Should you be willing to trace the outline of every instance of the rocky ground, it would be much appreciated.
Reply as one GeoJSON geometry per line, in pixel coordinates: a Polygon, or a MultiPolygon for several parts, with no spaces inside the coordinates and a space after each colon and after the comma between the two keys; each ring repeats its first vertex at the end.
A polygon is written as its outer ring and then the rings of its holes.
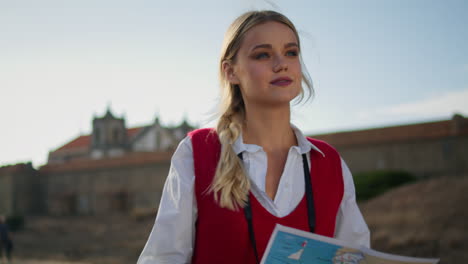
{"type": "MultiPolygon", "coordinates": [[[[456,263],[468,263],[468,177],[451,177],[426,180],[401,187],[360,205],[362,211],[372,233],[372,247],[377,250],[398,254],[420,257],[441,257],[441,264],[456,263]]],[[[135,263],[146,241],[154,221],[154,215],[141,215],[139,217],[118,215],[95,217],[33,217],[26,219],[26,227],[21,231],[13,234],[15,243],[15,264],[124,264],[135,263]]]]}

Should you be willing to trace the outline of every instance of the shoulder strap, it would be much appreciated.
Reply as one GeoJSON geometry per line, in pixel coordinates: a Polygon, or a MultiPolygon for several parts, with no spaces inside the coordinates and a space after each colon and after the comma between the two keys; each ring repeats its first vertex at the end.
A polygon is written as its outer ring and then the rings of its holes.
{"type": "Polygon", "coordinates": [[[302,153],[305,184],[305,191],[307,203],[308,220],[309,228],[310,232],[313,233],[315,232],[315,213],[313,197],[312,190],[311,176],[309,168],[306,154],[303,154],[302,153]]]}
{"type": "MultiPolygon", "coordinates": [[[[250,197],[248,197],[244,208],[244,212],[245,216],[248,226],[249,237],[253,248],[255,257],[256,259],[256,263],[260,263],[259,260],[258,251],[257,249],[255,237],[253,225],[251,204],[250,201],[250,197]]],[[[242,162],[243,161],[243,157],[242,152],[238,154],[238,156],[242,162]]]]}

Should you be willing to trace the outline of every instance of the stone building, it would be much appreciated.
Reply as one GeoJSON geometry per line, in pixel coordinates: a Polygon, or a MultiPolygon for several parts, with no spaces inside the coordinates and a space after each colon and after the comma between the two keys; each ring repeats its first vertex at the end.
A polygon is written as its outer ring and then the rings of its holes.
{"type": "Polygon", "coordinates": [[[129,153],[142,152],[161,152],[173,150],[177,145],[193,127],[188,124],[185,120],[179,126],[173,127],[166,127],[161,125],[157,117],[152,124],[145,126],[130,128],[126,128],[124,117],[119,118],[114,116],[109,109],[103,117],[94,117],[92,123],[92,133],[89,135],[82,135],[74,139],[68,143],[49,153],[48,161],[48,165],[53,164],[66,163],[75,160],[83,160],[119,157],[129,153]]]}
{"type": "Polygon", "coordinates": [[[48,164],[40,168],[39,172],[44,186],[43,190],[46,213],[55,215],[74,214],[93,214],[119,212],[129,212],[135,210],[155,209],[159,201],[165,179],[169,170],[172,153],[182,139],[194,128],[184,120],[181,125],[174,127],[166,127],[161,125],[157,117],[151,125],[126,129],[124,118],[115,117],[108,109],[104,116],[92,118],[93,129],[91,134],[79,136],[68,143],[49,153],[48,164]]]}
{"type": "Polygon", "coordinates": [[[313,135],[312,137],[326,141],[336,148],[347,163],[353,173],[377,170],[403,170],[422,178],[426,177],[447,176],[453,175],[460,176],[468,176],[468,119],[456,113],[451,120],[387,127],[354,131],[342,132],[318,135],[313,135]]]}
{"type": "MultiPolygon", "coordinates": [[[[55,215],[127,213],[140,210],[155,211],[158,205],[164,183],[170,167],[170,158],[174,149],[178,143],[192,128],[185,122],[176,128],[167,128],[160,125],[157,119],[151,125],[134,128],[125,128],[125,119],[114,117],[109,111],[102,117],[93,119],[93,134],[80,136],[49,154],[49,163],[38,170],[33,169],[31,164],[20,164],[12,166],[0,167],[0,213],[34,214],[39,213],[55,215]]],[[[353,173],[377,170],[404,170],[420,177],[455,176],[468,176],[468,119],[456,114],[452,119],[434,122],[316,135],[311,136],[326,141],[336,148],[345,160],[353,173]]]]}

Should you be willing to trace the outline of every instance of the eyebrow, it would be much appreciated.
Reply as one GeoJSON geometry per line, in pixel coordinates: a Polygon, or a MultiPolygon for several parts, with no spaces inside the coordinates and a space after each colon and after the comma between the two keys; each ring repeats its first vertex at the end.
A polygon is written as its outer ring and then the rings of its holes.
{"type": "MultiPolygon", "coordinates": [[[[272,45],[270,44],[260,44],[253,47],[251,51],[254,51],[256,49],[263,48],[272,49],[272,45]]],[[[298,47],[298,44],[294,42],[291,42],[286,44],[285,43],[284,48],[297,47],[298,47]]]]}

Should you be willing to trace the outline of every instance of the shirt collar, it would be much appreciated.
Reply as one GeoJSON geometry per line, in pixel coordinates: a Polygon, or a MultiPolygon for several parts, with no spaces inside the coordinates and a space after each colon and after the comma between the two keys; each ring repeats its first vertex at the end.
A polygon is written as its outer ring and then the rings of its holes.
{"type": "MultiPolygon", "coordinates": [[[[325,158],[325,154],[321,150],[309,141],[307,139],[299,129],[295,125],[291,124],[291,126],[294,131],[298,144],[298,146],[293,146],[298,149],[299,154],[304,154],[311,151],[312,149],[320,153],[325,158]]],[[[256,152],[262,150],[262,147],[254,144],[245,144],[243,141],[242,133],[240,133],[239,136],[233,144],[232,147],[237,156],[240,153],[245,151],[250,152],[256,152]]]]}
{"type": "Polygon", "coordinates": [[[298,129],[295,125],[291,124],[291,126],[293,129],[295,133],[298,144],[300,154],[303,154],[311,151],[311,149],[312,149],[318,152],[324,157],[325,157],[325,154],[316,146],[308,140],[307,139],[304,135],[301,130],[298,129]]]}

